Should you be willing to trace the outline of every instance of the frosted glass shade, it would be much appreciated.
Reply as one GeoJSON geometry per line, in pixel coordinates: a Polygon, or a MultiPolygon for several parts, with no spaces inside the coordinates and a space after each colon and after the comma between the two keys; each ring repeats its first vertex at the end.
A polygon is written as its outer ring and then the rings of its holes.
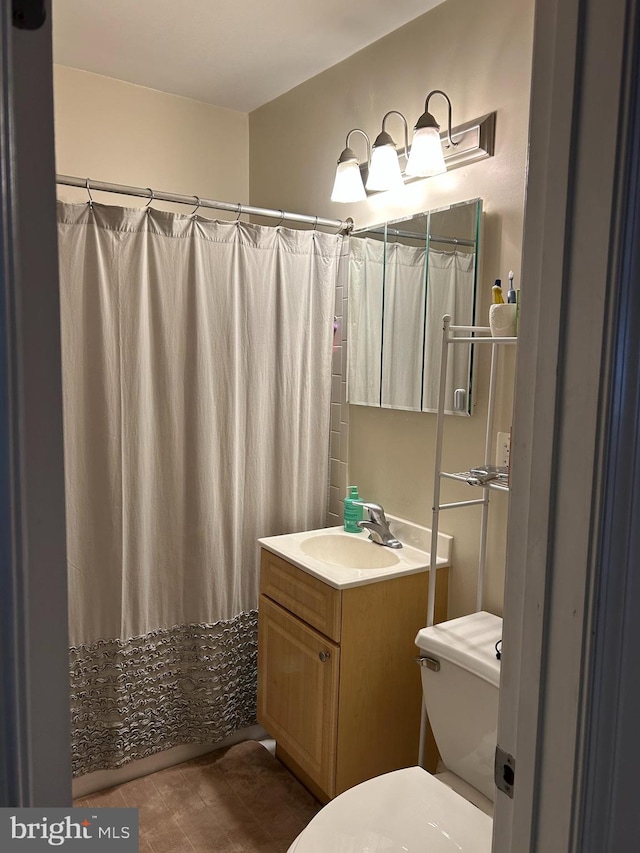
{"type": "Polygon", "coordinates": [[[404,185],[396,149],[391,145],[383,145],[373,148],[366,187],[369,191],[387,191],[403,187],[404,185]]]}
{"type": "Polygon", "coordinates": [[[344,203],[361,201],[366,199],[366,194],[362,179],[358,161],[353,159],[343,162],[339,162],[337,166],[334,184],[330,201],[344,203]]]}
{"type": "Polygon", "coordinates": [[[415,130],[408,161],[405,171],[407,175],[418,177],[428,177],[447,172],[439,132],[435,127],[423,127],[415,130]]]}

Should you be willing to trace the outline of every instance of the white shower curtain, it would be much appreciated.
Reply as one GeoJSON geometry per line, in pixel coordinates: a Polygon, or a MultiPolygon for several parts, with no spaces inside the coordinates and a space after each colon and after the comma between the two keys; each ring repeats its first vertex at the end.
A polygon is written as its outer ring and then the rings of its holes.
{"type": "MultiPolygon", "coordinates": [[[[350,403],[419,411],[437,411],[442,340],[442,317],[450,313],[454,324],[471,325],[474,313],[475,254],[458,250],[449,252],[395,243],[385,243],[369,238],[350,238],[349,288],[349,345],[348,398],[350,403]]],[[[446,411],[453,411],[455,388],[468,390],[471,352],[468,345],[461,344],[450,350],[446,382],[446,411]]]]}
{"type": "Polygon", "coordinates": [[[256,537],[322,526],[326,508],[333,307],[341,236],[221,222],[163,212],[60,203],[59,224],[71,650],[71,677],[74,774],[115,766],[183,742],[214,742],[255,721],[255,661],[259,554],[256,537]]]}
{"type": "Polygon", "coordinates": [[[388,242],[386,247],[384,293],[383,343],[381,406],[410,410],[420,410],[423,376],[423,347],[425,328],[425,293],[427,285],[426,248],[388,242]]]}
{"type": "Polygon", "coordinates": [[[351,404],[380,406],[382,334],[383,312],[385,248],[384,242],[370,238],[351,237],[349,242],[348,329],[348,364],[347,399],[351,404]]]}
{"type": "MultiPolygon", "coordinates": [[[[472,325],[474,313],[475,254],[458,250],[451,252],[430,250],[428,255],[427,313],[425,342],[422,410],[434,412],[438,409],[440,366],[442,343],[442,317],[449,313],[455,325],[472,325]]],[[[446,380],[445,411],[454,412],[454,389],[469,389],[471,349],[470,345],[459,344],[449,348],[446,380]]]]}

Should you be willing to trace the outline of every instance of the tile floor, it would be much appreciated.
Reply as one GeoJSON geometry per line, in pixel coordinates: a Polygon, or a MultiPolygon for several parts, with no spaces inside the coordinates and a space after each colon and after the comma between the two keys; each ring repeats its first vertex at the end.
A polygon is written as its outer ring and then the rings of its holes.
{"type": "Polygon", "coordinates": [[[254,741],[247,741],[101,792],[76,800],[73,805],[81,807],[139,807],[140,835],[140,853],[285,853],[293,840],[321,807],[312,796],[266,748],[254,741]]]}

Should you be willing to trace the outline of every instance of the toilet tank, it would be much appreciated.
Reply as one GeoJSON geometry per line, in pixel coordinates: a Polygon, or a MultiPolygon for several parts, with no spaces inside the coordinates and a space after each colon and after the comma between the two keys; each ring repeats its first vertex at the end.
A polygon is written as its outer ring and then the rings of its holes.
{"type": "Polygon", "coordinates": [[[494,757],[496,744],[500,663],[496,655],[496,645],[502,637],[502,619],[492,614],[483,611],[420,630],[415,641],[420,650],[420,656],[431,658],[439,663],[433,669],[421,665],[423,693],[429,719],[441,758],[447,769],[463,779],[490,799],[494,801],[494,757]]]}

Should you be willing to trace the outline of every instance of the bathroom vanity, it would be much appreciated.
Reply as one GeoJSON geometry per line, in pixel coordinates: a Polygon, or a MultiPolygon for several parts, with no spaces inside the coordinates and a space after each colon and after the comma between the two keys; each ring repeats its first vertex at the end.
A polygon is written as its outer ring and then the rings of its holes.
{"type": "MultiPolygon", "coordinates": [[[[408,546],[395,552],[334,528],[262,540],[258,660],[258,720],[276,740],[276,754],[319,800],[325,802],[366,779],[417,763],[422,699],[415,636],[426,623],[429,555],[408,546]],[[386,565],[365,565],[372,560],[386,565]],[[357,569],[339,562],[360,565],[357,569]]],[[[447,618],[448,557],[442,557],[437,571],[435,620],[442,621],[447,618]]],[[[436,771],[437,751],[430,731],[427,746],[427,770],[436,771]]]]}

